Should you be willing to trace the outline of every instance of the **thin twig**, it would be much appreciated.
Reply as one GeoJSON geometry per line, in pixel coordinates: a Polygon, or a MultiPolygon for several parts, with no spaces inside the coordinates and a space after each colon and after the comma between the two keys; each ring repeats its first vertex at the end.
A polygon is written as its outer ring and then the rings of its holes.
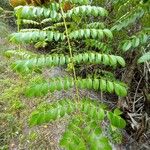
{"type": "Polygon", "coordinates": [[[70,55],[72,66],[74,78],[75,87],[77,96],[77,100],[79,101],[80,99],[78,86],[77,88],[77,78],[75,69],[73,60],[73,56],[71,44],[69,37],[68,29],[67,26],[65,18],[64,13],[62,6],[60,7],[61,9],[61,11],[63,19],[66,32],[66,34],[68,45],[69,50],[70,54],[70,55]]]}
{"type": "Polygon", "coordinates": [[[135,92],[133,104],[133,108],[132,111],[135,112],[135,107],[137,94],[140,84],[143,78],[142,76],[139,81],[135,92]]]}

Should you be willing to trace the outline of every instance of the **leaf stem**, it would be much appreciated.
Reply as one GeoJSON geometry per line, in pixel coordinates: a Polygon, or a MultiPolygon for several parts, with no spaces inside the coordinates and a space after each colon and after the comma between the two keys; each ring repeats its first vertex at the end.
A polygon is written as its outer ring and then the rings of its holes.
{"type": "Polygon", "coordinates": [[[67,26],[65,18],[64,13],[62,6],[60,6],[61,11],[62,15],[65,28],[66,32],[67,41],[70,55],[72,65],[74,80],[76,92],[77,98],[78,103],[80,101],[79,90],[77,86],[77,78],[75,69],[74,65],[73,56],[71,44],[70,40],[67,26]]]}

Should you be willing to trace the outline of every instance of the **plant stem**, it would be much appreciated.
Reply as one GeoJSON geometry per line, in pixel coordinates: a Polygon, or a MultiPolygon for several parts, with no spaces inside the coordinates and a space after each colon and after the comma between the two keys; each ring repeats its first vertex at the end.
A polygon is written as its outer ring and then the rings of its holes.
{"type": "Polygon", "coordinates": [[[64,15],[64,12],[62,7],[60,5],[62,15],[65,28],[66,32],[67,41],[70,54],[70,55],[72,66],[73,73],[75,86],[77,97],[77,101],[80,101],[79,90],[77,86],[77,78],[75,69],[74,65],[73,56],[71,44],[70,42],[68,30],[66,22],[64,15]]]}
{"type": "MultiPolygon", "coordinates": [[[[20,17],[18,17],[17,22],[17,29],[19,33],[20,30],[20,17]]],[[[19,49],[20,50],[21,50],[21,46],[20,43],[18,47],[19,49]]]]}

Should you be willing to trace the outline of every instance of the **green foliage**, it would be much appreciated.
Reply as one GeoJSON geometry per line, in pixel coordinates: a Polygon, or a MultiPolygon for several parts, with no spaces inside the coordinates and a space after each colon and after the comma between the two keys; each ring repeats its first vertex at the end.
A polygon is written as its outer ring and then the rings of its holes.
{"type": "Polygon", "coordinates": [[[20,6],[15,9],[19,31],[10,35],[10,41],[19,44],[34,44],[38,48],[54,44],[57,48],[63,45],[64,49],[63,54],[51,51],[49,55],[38,55],[19,50],[20,51],[9,51],[5,54],[9,57],[12,56],[17,56],[21,59],[12,64],[14,70],[23,73],[30,73],[30,71],[47,67],[60,66],[70,66],[70,70],[73,71],[74,77],[54,78],[48,80],[50,81],[42,80],[33,83],[26,88],[25,93],[29,97],[46,95],[49,91],[52,93],[56,91],[68,90],[75,87],[76,93],[73,99],[68,99],[62,100],[45,105],[36,110],[30,115],[30,126],[39,125],[51,122],[64,117],[70,118],[68,127],[62,137],[60,144],[63,148],[70,150],[75,148],[84,150],[89,149],[97,150],[104,149],[111,150],[110,139],[104,136],[102,123],[106,120],[108,120],[110,126],[119,129],[125,128],[126,124],[123,118],[120,117],[121,113],[118,109],[113,112],[107,110],[97,102],[87,98],[81,99],[78,92],[79,89],[85,89],[111,93],[114,93],[118,96],[127,96],[127,86],[114,78],[112,79],[105,77],[96,77],[82,78],[78,77],[75,71],[76,67],[84,65],[103,66],[101,67],[112,66],[109,68],[125,67],[125,60],[120,56],[112,54],[113,52],[107,45],[112,43],[114,37],[112,31],[106,27],[103,23],[95,22],[95,18],[99,18],[103,21],[103,17],[107,17],[108,13],[103,7],[88,5],[89,4],[87,0],[76,1],[78,0],[72,0],[73,7],[69,10],[63,13],[63,7],[64,3],[52,3],[48,6],[35,7],[33,6],[20,6]],[[101,53],[95,52],[91,50],[84,50],[88,47],[94,47],[99,50],[101,50],[101,53]],[[28,25],[34,25],[35,28],[28,29],[28,25]],[[110,50],[111,54],[107,54],[110,50]],[[67,40],[67,46],[65,45],[67,40]]]}
{"type": "Polygon", "coordinates": [[[4,11],[2,7],[0,7],[0,16],[4,11]]]}
{"type": "MultiPolygon", "coordinates": [[[[62,17],[60,13],[57,13],[57,12],[59,9],[59,4],[55,3],[54,2],[54,7],[47,8],[43,7],[44,8],[39,7],[27,6],[19,6],[16,8],[15,9],[17,17],[19,17],[21,19],[28,19],[28,20],[32,19],[36,19],[37,17],[41,19],[44,18],[51,18],[53,20],[58,21],[62,19],[62,17]]],[[[107,16],[108,13],[107,12],[104,8],[100,7],[97,7],[88,5],[85,5],[81,6],[75,7],[64,14],[65,18],[71,18],[75,16],[73,15],[82,15],[88,16],[86,15],[100,16],[98,15],[105,17],[103,16],[107,16]]]]}
{"type": "Polygon", "coordinates": [[[109,143],[109,139],[105,136],[103,134],[103,130],[104,129],[99,126],[106,118],[110,121],[110,125],[112,125],[115,127],[120,128],[124,128],[126,124],[122,118],[121,119],[120,114],[112,113],[105,109],[105,107],[99,103],[95,101],[87,99],[82,99],[81,101],[77,102],[71,100],[65,99],[66,100],[61,100],[59,101],[45,106],[47,107],[42,107],[31,114],[30,119],[30,125],[37,125],[45,123],[59,119],[60,117],[69,116],[71,115],[70,122],[67,129],[63,135],[60,144],[62,147],[69,150],[74,148],[86,150],[87,149],[96,149],[94,150],[104,149],[111,150],[111,147],[109,143]],[[110,114],[111,116],[113,118],[110,118],[110,114]]]}
{"type": "Polygon", "coordinates": [[[98,42],[100,41],[92,39],[88,39],[84,42],[86,42],[87,47],[94,48],[95,48],[101,51],[106,52],[110,52],[112,50],[107,44],[103,42],[98,42]]]}
{"type": "Polygon", "coordinates": [[[150,37],[149,27],[150,25],[149,21],[147,21],[150,17],[150,1],[137,1],[135,0],[131,1],[125,0],[123,1],[115,1],[113,5],[117,13],[116,14],[116,20],[112,28],[111,27],[111,31],[117,34],[117,31],[122,32],[123,35],[122,36],[120,44],[118,48],[123,50],[125,52],[131,50],[138,49],[140,54],[141,48],[141,47],[145,46],[149,43],[150,37]],[[129,10],[126,14],[126,10],[129,9],[129,10]],[[123,37],[123,41],[122,39],[123,37]]]}
{"type": "Polygon", "coordinates": [[[4,55],[9,58],[12,57],[17,57],[23,59],[23,58],[28,59],[32,58],[37,56],[37,55],[28,51],[21,49],[23,50],[10,50],[6,51],[4,55]]]}
{"type": "Polygon", "coordinates": [[[53,104],[51,104],[43,108],[39,108],[41,109],[32,113],[32,116],[30,120],[30,125],[36,125],[41,124],[52,121],[65,116],[66,115],[68,115],[75,111],[76,108],[73,102],[74,101],[68,100],[62,100],[64,101],[60,101],[56,103],[56,102],[53,104]]]}
{"type": "Polygon", "coordinates": [[[50,6],[53,6],[49,8],[51,9],[47,8],[43,7],[44,8],[39,7],[29,6],[19,6],[15,8],[15,12],[17,17],[30,20],[31,19],[35,19],[36,17],[41,18],[49,18],[49,17],[53,19],[57,19],[59,20],[61,19],[61,15],[56,12],[59,8],[59,6],[56,2],[55,4],[50,6]]]}
{"type": "MultiPolygon", "coordinates": [[[[66,36],[62,33],[51,31],[42,31],[37,29],[33,30],[34,29],[29,30],[29,29],[27,30],[22,30],[21,32],[17,33],[13,33],[10,37],[10,41],[14,42],[15,43],[35,43],[39,41],[43,41],[50,42],[54,40],[57,41],[61,40],[65,40],[66,36]]],[[[110,30],[106,29],[82,29],[74,31],[69,34],[70,39],[80,39],[84,38],[103,39],[105,36],[112,39],[113,37],[113,36],[110,30]]]]}
{"type": "Polygon", "coordinates": [[[131,47],[133,49],[139,46],[140,45],[142,45],[148,42],[149,38],[149,35],[145,34],[147,33],[141,32],[136,36],[129,37],[131,38],[129,40],[125,40],[123,45],[122,48],[123,51],[128,51],[131,47]]]}
{"type": "MultiPolygon", "coordinates": [[[[127,96],[127,86],[123,83],[115,79],[115,77],[110,72],[119,67],[125,67],[125,61],[123,58],[123,52],[129,52],[125,55],[128,61],[128,57],[127,54],[132,50],[136,50],[136,52],[139,58],[138,63],[148,63],[150,59],[148,47],[150,36],[149,37],[150,15],[150,1],[144,0],[115,0],[111,1],[97,0],[90,1],[86,0],[64,0],[60,3],[51,3],[51,4],[39,7],[29,6],[20,6],[14,9],[17,17],[17,22],[19,31],[10,35],[10,41],[19,44],[34,44],[36,48],[44,47],[50,54],[44,54],[40,55],[31,53],[23,50],[10,51],[6,52],[6,57],[16,57],[20,59],[12,64],[12,68],[16,71],[23,74],[30,73],[39,69],[48,68],[58,66],[68,67],[67,70],[68,70],[77,76],[60,78],[54,78],[46,80],[35,81],[28,86],[24,91],[26,95],[30,97],[46,95],[48,92],[53,93],[56,91],[69,90],[70,88],[81,89],[93,90],[104,93],[116,94],[118,96],[127,96]],[[62,9],[64,8],[65,2],[71,2],[71,7],[63,13],[62,9]],[[75,73],[75,71],[82,72],[87,69],[86,75],[79,77],[80,73],[75,73]],[[143,54],[142,58],[138,55],[143,54]],[[92,71],[92,75],[88,76],[92,71]]],[[[65,149],[90,149],[94,150],[105,149],[112,149],[111,146],[112,141],[121,143],[122,139],[120,129],[125,128],[126,124],[124,119],[121,117],[122,113],[118,108],[113,111],[109,111],[95,100],[89,100],[87,97],[83,98],[78,98],[77,89],[73,99],[66,99],[47,104],[35,110],[31,115],[29,121],[30,125],[33,126],[51,122],[58,120],[62,118],[67,118],[69,122],[60,141],[60,145],[65,149]],[[109,131],[111,137],[105,135],[104,125],[109,131]]],[[[23,107],[18,99],[12,103],[14,111],[17,111],[23,107]]],[[[14,91],[13,96],[17,94],[14,91]]]]}
{"type": "Polygon", "coordinates": [[[32,30],[24,31],[20,31],[22,32],[12,34],[11,37],[10,41],[17,43],[35,43],[39,41],[49,41],[49,42],[54,40],[56,41],[60,40],[64,40],[65,38],[64,34],[62,33],[51,31],[42,31],[38,30],[34,31],[31,29],[32,30]]]}
{"type": "Polygon", "coordinates": [[[40,23],[36,21],[32,20],[22,19],[18,22],[21,24],[29,24],[36,25],[40,25],[40,23]]]}
{"type": "Polygon", "coordinates": [[[34,57],[37,55],[29,55],[28,53],[15,51],[10,51],[6,52],[7,57],[9,54],[19,55],[25,58],[27,60],[20,60],[16,62],[12,65],[13,69],[23,73],[26,72],[30,72],[28,71],[33,70],[45,67],[60,66],[71,63],[71,61],[72,61],[76,64],[82,64],[80,63],[89,64],[101,64],[109,66],[117,67],[117,65],[119,65],[123,67],[125,67],[125,62],[123,58],[119,56],[103,54],[96,53],[92,52],[86,53],[75,55],[72,59],[72,60],[66,54],[66,56],[62,54],[57,54],[46,56],[42,55],[38,57],[34,57]]]}
{"type": "Polygon", "coordinates": [[[86,25],[87,28],[91,28],[104,29],[105,28],[105,24],[101,22],[93,22],[91,23],[86,25]]]}
{"type": "Polygon", "coordinates": [[[69,17],[69,18],[73,16],[74,15],[83,16],[83,15],[87,16],[91,16],[91,15],[96,17],[97,16],[102,16],[103,17],[108,15],[108,13],[104,8],[100,7],[99,7],[88,5],[84,6],[79,6],[72,9],[68,11],[65,15],[65,17],[69,17]]]}
{"type": "Polygon", "coordinates": [[[112,26],[112,30],[116,30],[119,31],[123,28],[124,28],[133,23],[138,19],[140,19],[144,14],[144,13],[143,9],[139,8],[134,10],[133,8],[133,11],[129,12],[123,16],[119,19],[117,21],[113,27],[112,26]]]}
{"type": "MultiPolygon", "coordinates": [[[[115,92],[118,96],[126,96],[127,94],[126,84],[125,86],[123,83],[115,81],[111,81],[106,79],[100,78],[102,79],[95,79],[97,78],[91,79],[92,78],[88,78],[86,79],[78,79],[76,82],[78,88],[85,89],[93,89],[97,91],[99,91],[99,90],[111,93],[115,92]]],[[[26,94],[27,95],[31,97],[34,96],[41,96],[46,94],[49,92],[53,92],[57,90],[59,91],[63,90],[67,90],[73,87],[74,85],[74,83],[73,78],[69,78],[65,77],[67,78],[54,78],[49,81],[49,83],[45,81],[40,83],[34,83],[27,89],[26,94]]]]}
{"type": "Polygon", "coordinates": [[[114,113],[110,112],[107,113],[107,116],[112,126],[119,127],[119,128],[123,128],[127,125],[126,124],[125,120],[120,117],[121,113],[120,115],[120,110],[116,109],[115,111],[114,109],[114,113]]]}
{"type": "Polygon", "coordinates": [[[138,63],[143,63],[147,61],[149,62],[150,60],[150,52],[148,52],[146,53],[138,59],[138,63]]]}
{"type": "Polygon", "coordinates": [[[70,39],[76,39],[80,38],[78,39],[86,38],[101,39],[103,39],[105,36],[111,39],[113,38],[113,36],[110,30],[108,29],[82,29],[74,31],[69,34],[70,39]]]}

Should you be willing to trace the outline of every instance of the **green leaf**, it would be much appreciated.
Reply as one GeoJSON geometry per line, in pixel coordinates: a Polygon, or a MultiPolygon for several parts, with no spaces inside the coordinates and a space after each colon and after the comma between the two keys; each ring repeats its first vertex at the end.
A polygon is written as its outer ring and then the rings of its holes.
{"type": "Polygon", "coordinates": [[[132,45],[134,48],[139,46],[140,42],[140,39],[138,37],[134,37],[132,41],[132,45]]]}
{"type": "Polygon", "coordinates": [[[90,36],[91,34],[90,29],[86,29],[84,30],[85,38],[91,37],[90,36]]]}
{"type": "Polygon", "coordinates": [[[118,83],[114,83],[115,89],[115,93],[119,96],[123,96],[121,97],[127,96],[127,92],[126,87],[125,87],[122,85],[118,83]]]}
{"type": "Polygon", "coordinates": [[[104,38],[104,34],[102,29],[100,29],[96,32],[98,32],[98,37],[99,39],[103,39],[104,38]]]}
{"type": "Polygon", "coordinates": [[[87,87],[88,89],[92,89],[93,83],[92,79],[90,78],[88,78],[87,81],[87,87]]]}
{"type": "Polygon", "coordinates": [[[100,141],[99,147],[100,145],[99,149],[108,150],[112,150],[111,145],[110,147],[109,141],[107,137],[101,137],[99,141],[100,141]]]}
{"type": "Polygon", "coordinates": [[[149,62],[150,60],[150,52],[148,52],[146,53],[138,59],[138,63],[143,63],[147,61],[149,62]]]}
{"type": "Polygon", "coordinates": [[[98,79],[94,79],[93,83],[93,87],[95,90],[99,90],[99,85],[100,87],[99,80],[98,79]]]}
{"type": "Polygon", "coordinates": [[[122,113],[117,107],[114,111],[114,114],[117,115],[121,115],[122,113]]]}
{"type": "Polygon", "coordinates": [[[106,65],[110,65],[109,59],[110,60],[108,55],[104,54],[102,56],[103,60],[103,64],[106,65]]]}
{"type": "Polygon", "coordinates": [[[122,57],[118,56],[116,56],[117,62],[123,67],[125,67],[126,64],[124,59],[122,57]]]}
{"type": "Polygon", "coordinates": [[[59,33],[55,33],[54,36],[55,41],[58,41],[59,40],[61,35],[59,33]]]}
{"type": "Polygon", "coordinates": [[[108,56],[110,57],[110,61],[109,59],[111,65],[114,66],[118,65],[117,64],[117,60],[116,56],[112,55],[108,56]]]}
{"type": "Polygon", "coordinates": [[[96,38],[97,36],[97,30],[95,29],[91,29],[91,32],[92,38],[96,38]]]}
{"type": "Polygon", "coordinates": [[[123,45],[122,49],[124,50],[122,51],[127,51],[128,50],[132,47],[132,43],[130,41],[126,41],[123,45]]]}
{"type": "Polygon", "coordinates": [[[125,128],[126,124],[125,120],[123,119],[118,115],[111,113],[113,112],[109,112],[108,111],[107,116],[111,124],[112,125],[119,128],[125,128]]]}
{"type": "Polygon", "coordinates": [[[114,86],[113,82],[109,81],[107,81],[107,91],[111,93],[114,91],[114,86]]]}
{"type": "Polygon", "coordinates": [[[98,120],[99,121],[100,121],[104,120],[105,116],[105,113],[103,109],[102,108],[98,108],[97,116],[98,120]]]}
{"type": "Polygon", "coordinates": [[[111,39],[113,38],[113,36],[112,32],[108,29],[104,29],[103,31],[105,35],[111,39]]]}
{"type": "Polygon", "coordinates": [[[101,79],[100,80],[100,87],[101,91],[106,91],[107,86],[106,81],[107,80],[101,79]]]}
{"type": "Polygon", "coordinates": [[[142,44],[146,43],[148,39],[148,35],[147,35],[143,33],[141,36],[141,42],[142,44]]]}
{"type": "Polygon", "coordinates": [[[55,102],[51,104],[47,104],[47,109],[43,108],[45,109],[42,108],[39,110],[32,113],[29,121],[30,123],[30,125],[35,126],[33,125],[38,125],[52,121],[62,117],[68,114],[70,114],[76,110],[76,106],[73,101],[72,103],[71,100],[68,100],[64,99],[66,100],[62,100],[59,102],[55,102]],[[71,108],[73,109],[70,109],[71,108]]]}
{"type": "Polygon", "coordinates": [[[101,63],[102,59],[102,54],[96,54],[95,62],[98,64],[101,63]]]}

